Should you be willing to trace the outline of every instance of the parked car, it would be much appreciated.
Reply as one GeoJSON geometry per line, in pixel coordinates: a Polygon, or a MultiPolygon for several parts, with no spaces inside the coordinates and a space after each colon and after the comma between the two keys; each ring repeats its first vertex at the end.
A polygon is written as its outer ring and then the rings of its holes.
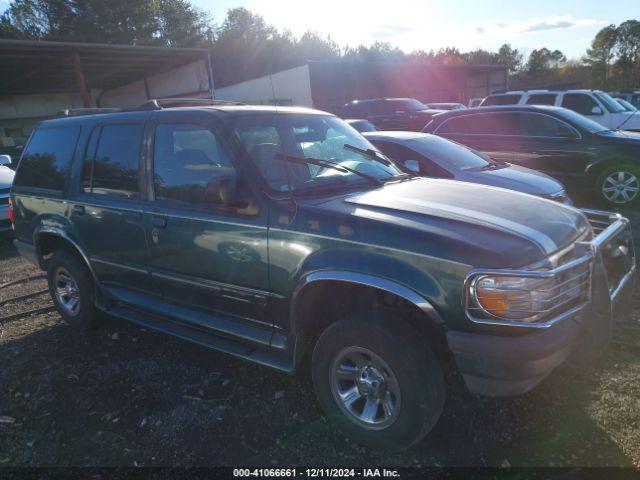
{"type": "Polygon", "coordinates": [[[426,104],[430,109],[439,110],[455,110],[464,109],[468,108],[464,105],[460,103],[448,102],[450,103],[432,103],[426,104]]]}
{"type": "Polygon", "coordinates": [[[619,215],[584,213],[566,205],[487,186],[405,175],[341,119],[323,112],[300,108],[233,106],[165,108],[156,102],[156,108],[46,120],[34,131],[20,161],[10,195],[18,251],[46,271],[52,299],[64,321],[81,330],[97,325],[96,310],[291,374],[308,358],[315,391],[328,416],[358,441],[372,446],[406,447],[418,441],[436,425],[446,399],[440,352],[450,352],[469,390],[477,394],[512,395],[529,391],[565,360],[578,362],[597,355],[609,341],[613,308],[623,308],[634,279],[634,253],[628,221],[619,215]]]}
{"type": "Polygon", "coordinates": [[[563,107],[574,111],[596,122],[609,129],[620,129],[636,131],[640,131],[640,115],[627,111],[607,93],[597,90],[531,90],[527,91],[515,91],[490,95],[484,99],[480,106],[529,105],[546,105],[563,107]]]}
{"type": "Polygon", "coordinates": [[[485,155],[452,141],[430,134],[411,132],[372,132],[363,135],[388,157],[393,160],[400,169],[406,172],[414,172],[426,177],[451,179],[510,189],[547,198],[571,205],[571,200],[560,182],[542,173],[508,163],[500,163],[493,161],[485,155]]]}
{"type": "Polygon", "coordinates": [[[366,119],[372,123],[378,130],[401,130],[420,131],[431,119],[434,115],[443,111],[430,109],[429,107],[416,99],[408,98],[381,98],[377,99],[354,100],[344,105],[342,113],[342,118],[361,118],[366,119]]]}
{"type": "Polygon", "coordinates": [[[614,97],[615,100],[628,112],[634,112],[638,111],[638,108],[637,108],[632,104],[626,100],[622,99],[623,98],[614,97]]]}
{"type": "Polygon", "coordinates": [[[632,132],[609,130],[583,116],[565,108],[537,106],[489,107],[450,112],[439,115],[423,130],[450,139],[487,154],[496,161],[513,163],[543,172],[559,180],[571,191],[585,190],[595,192],[608,206],[625,206],[640,201],[640,134],[632,132]]]}
{"type": "Polygon", "coordinates": [[[346,124],[347,123],[358,131],[362,133],[363,132],[370,132],[377,131],[377,127],[367,120],[363,119],[345,119],[346,124]]]}
{"type": "Polygon", "coordinates": [[[627,101],[640,110],[640,89],[636,89],[634,90],[626,90],[622,91],[608,92],[612,97],[616,97],[621,98],[627,101]]]}
{"type": "Polygon", "coordinates": [[[0,237],[11,231],[11,224],[9,218],[9,208],[8,206],[10,194],[10,189],[14,176],[14,171],[9,167],[12,163],[10,155],[0,155],[0,237]]]}

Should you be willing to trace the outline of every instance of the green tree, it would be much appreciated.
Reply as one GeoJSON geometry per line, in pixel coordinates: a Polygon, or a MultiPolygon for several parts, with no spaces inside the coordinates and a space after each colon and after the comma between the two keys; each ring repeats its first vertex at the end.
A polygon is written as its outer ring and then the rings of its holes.
{"type": "Polygon", "coordinates": [[[618,32],[615,25],[608,25],[600,30],[591,42],[591,46],[587,51],[583,61],[592,68],[593,75],[599,87],[607,88],[610,72],[611,63],[615,55],[615,50],[618,40],[618,32]]]}
{"type": "Polygon", "coordinates": [[[621,86],[626,87],[636,87],[640,81],[640,21],[636,20],[627,20],[619,25],[617,29],[617,43],[616,52],[618,56],[616,63],[616,70],[621,82],[621,86]]]}
{"type": "Polygon", "coordinates": [[[496,55],[496,63],[506,66],[511,74],[518,72],[522,67],[523,57],[522,53],[517,49],[512,48],[510,44],[503,44],[499,49],[496,55]]]}
{"type": "Polygon", "coordinates": [[[526,69],[529,76],[534,80],[539,80],[548,75],[551,70],[559,68],[567,60],[565,55],[559,50],[554,50],[552,51],[545,47],[538,49],[534,49],[530,54],[526,69]]]}

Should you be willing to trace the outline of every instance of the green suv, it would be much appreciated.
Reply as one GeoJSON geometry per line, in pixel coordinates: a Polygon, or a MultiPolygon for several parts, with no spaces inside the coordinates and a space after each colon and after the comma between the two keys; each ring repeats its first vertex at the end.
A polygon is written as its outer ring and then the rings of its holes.
{"type": "Polygon", "coordinates": [[[488,395],[512,395],[529,391],[565,360],[585,362],[607,346],[615,310],[625,303],[635,282],[635,257],[628,221],[617,214],[585,212],[558,203],[503,189],[447,180],[419,178],[403,173],[352,128],[334,115],[308,109],[218,105],[164,108],[153,102],[137,110],[57,118],[41,123],[33,133],[19,163],[11,193],[11,215],[19,251],[47,271],[51,295],[64,321],[83,330],[94,326],[99,311],[289,373],[309,366],[318,398],[327,415],[359,442],[376,447],[402,448],[414,444],[435,426],[446,399],[442,368],[455,366],[470,392],[488,395]]]}

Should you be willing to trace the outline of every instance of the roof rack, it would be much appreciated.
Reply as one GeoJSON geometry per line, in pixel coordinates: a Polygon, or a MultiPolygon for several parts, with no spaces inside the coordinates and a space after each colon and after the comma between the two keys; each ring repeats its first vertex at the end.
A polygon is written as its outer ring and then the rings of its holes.
{"type": "Polygon", "coordinates": [[[163,98],[159,99],[151,99],[142,104],[138,109],[145,110],[157,110],[165,108],[193,106],[210,106],[233,105],[246,105],[242,103],[212,99],[188,98],[163,98]]]}
{"type": "Polygon", "coordinates": [[[123,110],[119,108],[73,108],[71,109],[65,109],[57,112],[56,117],[70,117],[87,115],[100,114],[113,113],[118,112],[123,110]]]}

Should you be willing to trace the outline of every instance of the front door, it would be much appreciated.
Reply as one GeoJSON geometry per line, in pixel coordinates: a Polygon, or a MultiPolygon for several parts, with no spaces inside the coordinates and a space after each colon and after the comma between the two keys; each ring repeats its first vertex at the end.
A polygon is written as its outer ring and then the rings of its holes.
{"type": "Polygon", "coordinates": [[[151,158],[153,198],[146,216],[146,222],[149,240],[149,265],[155,283],[159,286],[165,299],[169,302],[234,318],[241,321],[268,322],[266,311],[268,296],[268,273],[266,212],[249,215],[238,214],[236,209],[219,204],[212,196],[212,186],[223,177],[241,179],[230,150],[212,119],[206,119],[183,117],[179,120],[164,121],[160,115],[155,125],[155,139],[151,158]]]}

